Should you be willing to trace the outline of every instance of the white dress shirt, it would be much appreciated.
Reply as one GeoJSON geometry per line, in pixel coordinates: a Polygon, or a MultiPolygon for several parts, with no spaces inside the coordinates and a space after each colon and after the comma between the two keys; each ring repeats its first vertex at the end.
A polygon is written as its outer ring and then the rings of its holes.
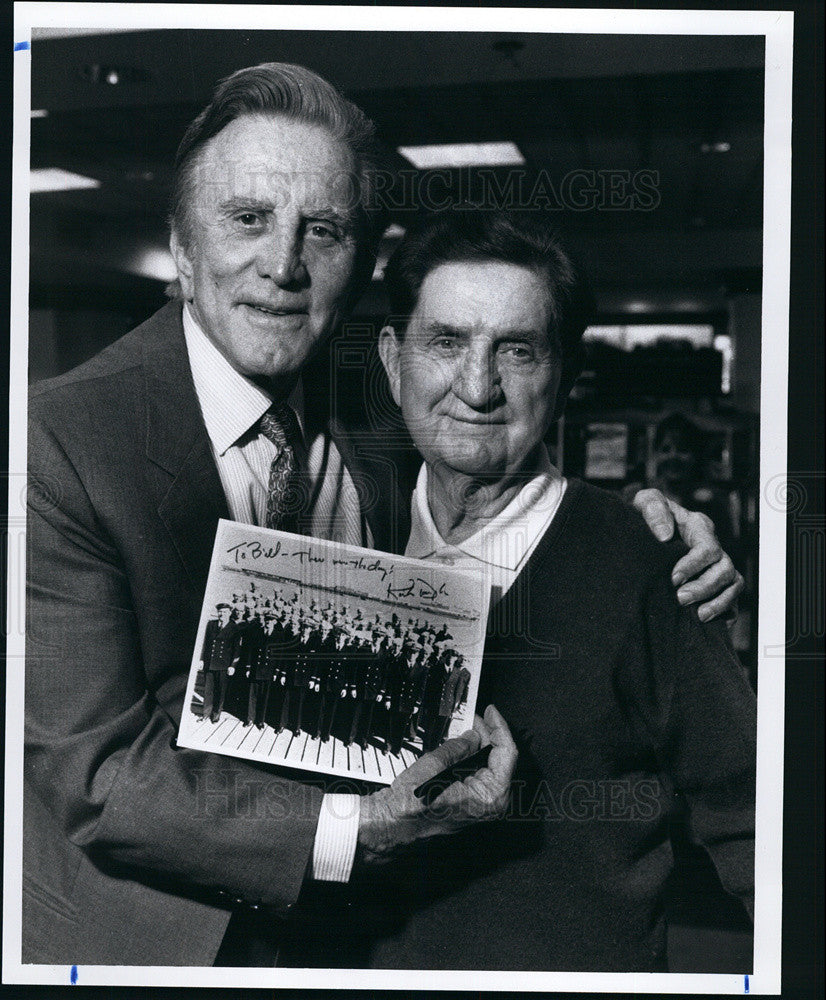
{"type": "MultiPolygon", "coordinates": [[[[202,330],[186,304],[183,311],[184,332],[196,391],[216,464],[232,519],[246,523],[265,525],[269,474],[277,449],[271,440],[255,430],[257,423],[274,400],[267,391],[237,372],[202,330]]],[[[311,440],[306,440],[303,386],[300,379],[287,401],[295,413],[304,439],[297,448],[297,460],[310,497],[307,512],[310,521],[305,533],[312,536],[354,545],[372,545],[372,539],[363,517],[354,483],[333,440],[322,430],[315,430],[311,440]]]]}
{"type": "Polygon", "coordinates": [[[541,445],[536,475],[525,484],[513,500],[489,523],[457,545],[448,544],[441,536],[432,517],[428,500],[428,470],[425,464],[421,466],[411,504],[411,531],[405,554],[410,557],[436,560],[446,565],[473,569],[481,573],[491,586],[491,605],[505,595],[530,557],[553,520],[565,491],[567,483],[550,461],[547,449],[541,445]]]}
{"type": "MultiPolygon", "coordinates": [[[[235,521],[265,525],[269,475],[278,448],[255,428],[274,399],[265,390],[237,372],[203,331],[186,303],[183,309],[183,328],[196,392],[230,514],[235,521]]],[[[332,438],[320,430],[307,441],[302,384],[300,379],[287,401],[296,414],[303,440],[295,445],[299,466],[309,491],[308,515],[311,521],[306,534],[348,544],[372,546],[372,536],[362,514],[355,485],[332,438]]],[[[348,881],[352,869],[358,832],[359,796],[327,793],[323,798],[314,846],[311,874],[314,878],[329,881],[348,881]]]]}

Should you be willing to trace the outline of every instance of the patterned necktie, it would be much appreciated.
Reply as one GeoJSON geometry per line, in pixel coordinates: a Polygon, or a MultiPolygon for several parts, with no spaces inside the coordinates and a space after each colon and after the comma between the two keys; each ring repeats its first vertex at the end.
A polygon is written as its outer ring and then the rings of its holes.
{"type": "Polygon", "coordinates": [[[302,509],[302,489],[297,477],[298,465],[294,446],[301,440],[300,428],[294,412],[287,403],[281,402],[272,405],[259,420],[259,430],[277,447],[277,453],[271,464],[268,485],[266,527],[298,533],[298,519],[302,509]]]}

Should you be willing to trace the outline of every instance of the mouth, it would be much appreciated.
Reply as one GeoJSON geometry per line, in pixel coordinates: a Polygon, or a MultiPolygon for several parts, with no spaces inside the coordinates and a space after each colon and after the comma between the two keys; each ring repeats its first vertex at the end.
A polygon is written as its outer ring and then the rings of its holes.
{"type": "Polygon", "coordinates": [[[249,309],[263,315],[274,317],[281,317],[302,316],[306,315],[306,310],[289,307],[272,307],[260,303],[248,302],[242,304],[249,309]]]}
{"type": "Polygon", "coordinates": [[[474,417],[449,415],[453,421],[468,426],[488,427],[493,426],[504,426],[506,422],[503,418],[493,418],[481,416],[474,417]]]}

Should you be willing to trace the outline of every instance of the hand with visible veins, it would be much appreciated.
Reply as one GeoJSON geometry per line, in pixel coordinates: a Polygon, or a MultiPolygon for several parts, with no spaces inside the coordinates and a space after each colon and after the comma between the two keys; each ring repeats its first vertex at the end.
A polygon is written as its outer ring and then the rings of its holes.
{"type": "Polygon", "coordinates": [[[698,616],[702,622],[723,616],[730,622],[737,618],[737,598],[744,588],[744,579],[718,541],[713,522],[703,513],[690,511],[655,489],[642,489],[634,496],[633,504],[642,514],[653,534],[662,542],[672,538],[676,526],[682,540],[691,550],[674,565],[671,582],[678,588],[677,597],[682,605],[698,604],[698,616]]]}
{"type": "Polygon", "coordinates": [[[421,839],[453,833],[474,824],[501,818],[507,808],[512,778],[518,754],[507,724],[495,707],[489,706],[483,719],[476,716],[473,728],[424,755],[399,775],[391,786],[361,798],[357,855],[360,862],[370,864],[389,861],[401,850],[421,839]],[[432,801],[419,798],[414,794],[416,788],[445,769],[469,756],[488,743],[492,747],[487,765],[460,781],[455,781],[432,801]]]}

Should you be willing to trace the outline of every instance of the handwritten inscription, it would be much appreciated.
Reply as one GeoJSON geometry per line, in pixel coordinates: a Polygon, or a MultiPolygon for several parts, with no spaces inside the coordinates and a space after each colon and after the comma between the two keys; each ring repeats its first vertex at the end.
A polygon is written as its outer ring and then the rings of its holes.
{"type": "Polygon", "coordinates": [[[326,560],[324,556],[317,556],[313,555],[312,549],[310,548],[303,550],[298,550],[290,554],[292,558],[297,558],[301,564],[324,563],[326,560]]]}
{"type": "Polygon", "coordinates": [[[227,549],[227,554],[232,555],[236,564],[247,560],[270,559],[274,558],[280,554],[282,550],[282,544],[280,540],[272,546],[265,546],[257,541],[242,542],[232,546],[227,549]]]}
{"type": "MultiPolygon", "coordinates": [[[[301,565],[322,564],[326,562],[328,557],[322,551],[309,546],[291,551],[285,549],[280,540],[269,546],[263,544],[258,540],[241,542],[228,547],[227,554],[232,557],[236,565],[248,561],[269,560],[278,557],[294,560],[301,565]]],[[[376,574],[383,583],[394,570],[394,565],[385,563],[381,558],[367,558],[359,556],[350,558],[339,558],[333,557],[330,561],[333,566],[340,566],[376,574]]],[[[445,593],[443,584],[439,591],[445,593]]],[[[413,593],[412,589],[408,594],[399,596],[408,596],[413,593]]]]}
{"type": "Polygon", "coordinates": [[[439,597],[446,597],[448,592],[443,582],[437,588],[422,578],[410,578],[406,583],[395,586],[389,583],[387,587],[387,599],[407,598],[415,596],[426,601],[434,601],[439,597]]]}
{"type": "Polygon", "coordinates": [[[380,576],[383,583],[386,578],[393,570],[394,566],[386,567],[380,559],[369,560],[361,556],[357,558],[347,559],[332,559],[333,565],[347,565],[354,569],[373,572],[380,576]]]}

